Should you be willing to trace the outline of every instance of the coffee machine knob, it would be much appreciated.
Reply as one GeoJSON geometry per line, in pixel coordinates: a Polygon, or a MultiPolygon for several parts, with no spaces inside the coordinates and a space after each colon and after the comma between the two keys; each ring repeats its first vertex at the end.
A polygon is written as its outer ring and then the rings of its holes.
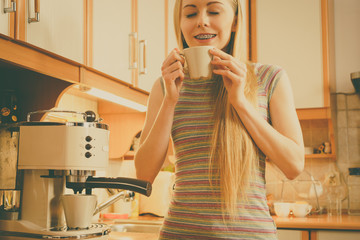
{"type": "Polygon", "coordinates": [[[86,144],[85,147],[86,150],[90,150],[92,147],[92,145],[90,144],[86,144]]]}
{"type": "Polygon", "coordinates": [[[86,158],[89,158],[93,155],[89,152],[86,152],[85,155],[86,158]]]}
{"type": "Polygon", "coordinates": [[[88,142],[92,141],[92,137],[90,136],[86,136],[85,140],[88,142]]]}
{"type": "Polygon", "coordinates": [[[96,120],[96,116],[95,112],[88,110],[90,111],[87,111],[85,112],[86,116],[86,122],[94,122],[96,120]]]}

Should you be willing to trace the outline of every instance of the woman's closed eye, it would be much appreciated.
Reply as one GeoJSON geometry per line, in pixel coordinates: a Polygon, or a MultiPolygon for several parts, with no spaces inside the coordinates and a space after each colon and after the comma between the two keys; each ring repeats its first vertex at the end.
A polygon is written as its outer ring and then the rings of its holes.
{"type": "Polygon", "coordinates": [[[185,18],[190,18],[195,16],[198,14],[196,13],[191,13],[184,15],[187,17],[185,18]]]}
{"type": "MultiPolygon", "coordinates": [[[[185,16],[187,18],[191,18],[197,16],[198,13],[196,12],[192,12],[194,13],[186,13],[185,16]]],[[[212,15],[218,15],[221,13],[218,11],[208,11],[207,14],[212,15]]]]}

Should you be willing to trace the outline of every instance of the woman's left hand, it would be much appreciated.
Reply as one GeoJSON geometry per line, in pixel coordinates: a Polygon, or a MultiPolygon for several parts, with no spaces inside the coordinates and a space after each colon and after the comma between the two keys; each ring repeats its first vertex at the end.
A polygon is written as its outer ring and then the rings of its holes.
{"type": "Polygon", "coordinates": [[[209,50],[213,57],[212,63],[214,67],[213,72],[223,77],[224,85],[228,93],[229,100],[232,105],[236,105],[244,103],[246,100],[244,93],[244,90],[246,82],[247,72],[247,68],[246,64],[237,59],[230,55],[216,48],[209,50]]]}

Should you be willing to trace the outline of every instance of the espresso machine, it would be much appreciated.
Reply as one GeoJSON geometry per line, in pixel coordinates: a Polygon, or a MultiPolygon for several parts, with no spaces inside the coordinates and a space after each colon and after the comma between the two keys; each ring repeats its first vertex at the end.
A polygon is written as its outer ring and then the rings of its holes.
{"type": "Polygon", "coordinates": [[[151,184],[137,179],[97,177],[95,172],[105,172],[108,165],[109,141],[109,131],[108,126],[95,119],[94,113],[76,113],[83,115],[84,121],[80,122],[49,122],[31,121],[31,115],[55,111],[46,110],[29,113],[26,121],[0,129],[0,153],[4,157],[0,157],[0,192],[1,196],[0,207],[0,239],[103,239],[107,239],[111,228],[107,224],[96,223],[85,229],[69,229],[66,224],[63,208],[60,200],[66,189],[72,189],[75,194],[92,194],[93,188],[122,189],[119,193],[97,208],[95,212],[98,212],[115,201],[122,198],[132,198],[135,192],[148,196],[151,194],[151,184]]]}

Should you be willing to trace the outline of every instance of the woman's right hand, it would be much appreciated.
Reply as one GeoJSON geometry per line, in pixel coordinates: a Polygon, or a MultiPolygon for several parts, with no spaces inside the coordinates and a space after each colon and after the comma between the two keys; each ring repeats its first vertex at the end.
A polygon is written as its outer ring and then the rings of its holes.
{"type": "Polygon", "coordinates": [[[165,84],[165,98],[166,100],[172,102],[170,103],[176,104],[178,100],[179,96],[179,93],[183,83],[184,75],[184,66],[185,60],[180,54],[180,50],[176,48],[174,50],[173,49],[163,63],[161,70],[162,70],[162,76],[164,80],[165,84]]]}

